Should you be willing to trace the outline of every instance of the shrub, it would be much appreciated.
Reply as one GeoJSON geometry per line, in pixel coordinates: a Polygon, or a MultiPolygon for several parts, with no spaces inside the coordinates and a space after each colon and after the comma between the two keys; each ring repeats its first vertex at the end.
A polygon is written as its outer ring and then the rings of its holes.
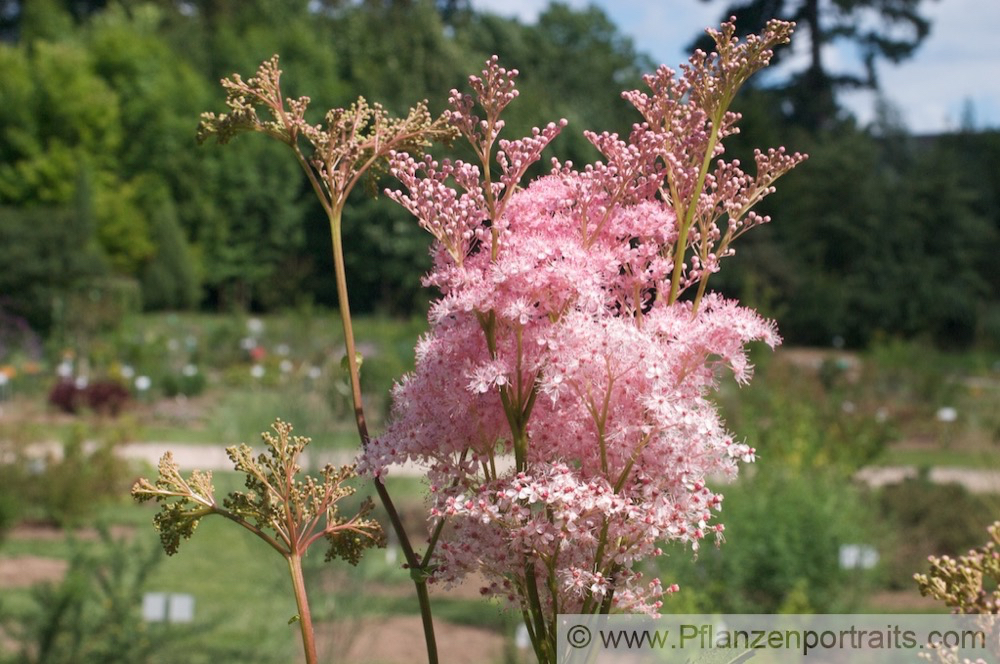
{"type": "Polygon", "coordinates": [[[80,388],[71,380],[60,380],[49,393],[48,402],[63,412],[70,414],[77,414],[82,407],[86,407],[96,413],[114,416],[119,415],[130,397],[129,391],[119,382],[110,380],[100,380],[80,388]]]}
{"type": "Polygon", "coordinates": [[[79,390],[73,382],[68,380],[60,380],[52,389],[48,396],[48,403],[65,413],[72,414],[76,413],[78,408],[78,402],[80,397],[79,390]]]}
{"type": "Polygon", "coordinates": [[[21,649],[21,661],[31,664],[88,664],[135,663],[152,661],[152,654],[162,646],[167,634],[153,632],[143,623],[140,610],[145,581],[162,557],[158,550],[138,541],[129,544],[114,539],[102,528],[100,546],[85,548],[81,542],[72,542],[72,554],[66,576],[59,582],[36,586],[31,592],[31,605],[26,613],[8,622],[6,630],[21,649]]]}
{"type": "MultiPolygon", "coordinates": [[[[836,612],[848,609],[856,602],[869,579],[853,570],[842,570],[839,565],[840,546],[850,544],[873,544],[873,528],[866,516],[867,511],[857,490],[832,473],[804,473],[771,466],[722,490],[725,495],[722,517],[726,527],[724,551],[714,547],[704,547],[695,562],[688,561],[685,553],[674,549],[662,565],[671,576],[678,574],[681,588],[694,591],[699,598],[700,608],[723,613],[836,612]]],[[[668,601],[665,610],[674,610],[668,601]]]]}
{"type": "Polygon", "coordinates": [[[118,382],[109,380],[101,380],[88,385],[83,390],[85,402],[90,409],[98,414],[118,416],[129,399],[129,391],[118,382]]]}
{"type": "Polygon", "coordinates": [[[923,477],[884,487],[879,496],[880,511],[890,523],[887,531],[901,533],[887,562],[887,583],[894,588],[911,588],[913,571],[925,567],[928,555],[958,555],[979,543],[983,529],[995,519],[996,505],[986,498],[973,494],[959,484],[935,484],[923,477]]]}
{"type": "Polygon", "coordinates": [[[178,396],[190,397],[199,395],[204,391],[206,384],[206,379],[203,373],[193,368],[193,364],[191,369],[186,368],[179,373],[167,373],[161,379],[160,383],[164,396],[170,398],[178,396]]]}

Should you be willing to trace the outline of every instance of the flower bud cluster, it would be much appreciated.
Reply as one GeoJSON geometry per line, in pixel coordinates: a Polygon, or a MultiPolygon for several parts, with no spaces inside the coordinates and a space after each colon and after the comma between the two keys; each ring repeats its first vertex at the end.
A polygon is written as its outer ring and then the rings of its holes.
{"type": "Polygon", "coordinates": [[[1000,614],[1000,541],[1000,520],[988,528],[990,542],[957,558],[946,556],[929,556],[930,573],[914,575],[922,594],[943,601],[956,614],[1000,614]]]}
{"type": "Polygon", "coordinates": [[[305,120],[310,101],[309,97],[287,98],[282,95],[278,55],[261,64],[254,76],[244,80],[238,73],[221,82],[227,93],[228,114],[205,113],[199,126],[198,139],[201,143],[213,137],[223,144],[242,133],[257,132],[266,134],[292,146],[329,215],[338,217],[352,189],[366,172],[382,168],[382,162],[393,150],[421,152],[434,139],[452,139],[458,132],[448,125],[444,117],[433,119],[428,112],[426,102],[417,103],[403,118],[392,118],[380,104],[370,104],[360,96],[350,107],[329,109],[322,124],[311,124],[305,120]],[[265,111],[263,118],[257,109],[265,111]]]}

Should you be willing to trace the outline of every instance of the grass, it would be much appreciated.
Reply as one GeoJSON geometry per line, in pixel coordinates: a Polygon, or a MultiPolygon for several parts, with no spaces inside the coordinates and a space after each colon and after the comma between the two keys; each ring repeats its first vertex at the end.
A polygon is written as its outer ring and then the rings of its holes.
{"type": "Polygon", "coordinates": [[[282,650],[293,653],[298,637],[297,630],[289,625],[289,618],[297,614],[287,572],[282,558],[249,533],[221,519],[206,519],[199,527],[195,537],[183,544],[179,552],[156,569],[149,582],[149,587],[158,591],[191,594],[195,597],[197,618],[213,626],[210,638],[214,641],[229,642],[234,641],[274,650],[276,644],[283,644],[282,650]]]}

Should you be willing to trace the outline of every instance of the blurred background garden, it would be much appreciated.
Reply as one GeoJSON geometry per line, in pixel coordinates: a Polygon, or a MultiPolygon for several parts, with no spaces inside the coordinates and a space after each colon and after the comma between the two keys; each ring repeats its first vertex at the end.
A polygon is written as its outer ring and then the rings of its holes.
{"type": "MultiPolygon", "coordinates": [[[[507,111],[509,138],[564,116],[570,123],[547,156],[584,164],[597,158],[581,130],[626,132],[637,118],[619,92],[637,87],[655,63],[598,6],[543,4],[532,21],[495,14],[459,0],[0,0],[0,662],[289,662],[299,656],[286,571],[259,541],[229,524],[207,521],[177,556],[166,560],[151,524],[153,509],[133,504],[127,492],[135,478],[155,472],[145,459],[161,449],[186,450],[206,468],[227,444],[254,443],[277,416],[313,439],[311,462],[350,460],[356,445],[325,215],[292,158],[276,143],[252,135],[221,149],[194,141],[200,113],[223,110],[219,80],[280,52],[287,94],[311,96],[313,109],[345,105],[361,94],[398,114],[425,97],[435,113],[491,53],[519,71],[520,100],[507,111]]],[[[817,55],[788,56],[781,71],[736,99],[745,122],[728,149],[749,159],[753,147],[784,145],[811,155],[762,206],[775,222],[750,234],[712,286],[777,320],[785,343],[776,353],[754,348],[757,377],[748,388],[725,385],[718,400],[731,429],[757,449],[760,460],[725,492],[726,543],[691,560],[690,551],[672,548],[658,563],[661,578],[683,587],[664,609],[674,612],[894,612],[946,610],[920,596],[912,579],[931,554],[957,554],[983,542],[1000,506],[1000,130],[978,125],[972,108],[948,132],[912,134],[891,102],[882,99],[873,120],[862,122],[843,105],[845,94],[877,88],[876,70],[916,53],[930,28],[921,12],[931,1],[744,1],[734,3],[741,32],[755,32],[776,8],[798,19],[800,41],[853,40],[869,67],[847,76],[817,55]]],[[[366,401],[379,430],[393,381],[413,366],[413,349],[433,294],[420,286],[430,239],[398,205],[359,193],[344,212],[347,257],[366,401]]],[[[307,572],[327,661],[406,662],[423,649],[417,606],[392,541],[353,568],[310,560],[307,572]]],[[[433,593],[444,662],[521,662],[516,623],[469,587],[433,593]]],[[[413,532],[424,527],[423,484],[399,472],[389,483],[413,532]]],[[[237,474],[217,471],[218,493],[240,487],[237,474]]]]}

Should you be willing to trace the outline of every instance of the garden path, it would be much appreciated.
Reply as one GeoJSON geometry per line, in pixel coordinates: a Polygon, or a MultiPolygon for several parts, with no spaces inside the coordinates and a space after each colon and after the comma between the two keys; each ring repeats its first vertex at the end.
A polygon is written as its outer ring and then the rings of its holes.
{"type": "MultiPolygon", "coordinates": [[[[170,451],[179,467],[183,471],[199,470],[216,471],[232,470],[232,464],[226,453],[224,444],[191,444],[149,441],[131,443],[121,446],[118,450],[122,458],[149,464],[155,467],[164,453],[170,451]]],[[[1000,494],[1000,470],[954,467],[936,467],[929,470],[927,479],[938,484],[958,483],[973,493],[988,494],[1000,494]]],[[[901,482],[905,479],[918,477],[920,471],[916,466],[906,465],[890,466],[872,466],[863,468],[854,475],[856,479],[874,488],[901,482]]],[[[351,450],[328,450],[319,452],[314,461],[308,450],[302,455],[302,466],[308,468],[331,464],[336,466],[349,464],[355,461],[355,452],[351,450]]],[[[63,449],[58,443],[46,443],[30,446],[29,455],[38,458],[59,458],[63,449]]],[[[398,477],[422,477],[426,469],[415,463],[409,462],[389,467],[389,474],[398,477]]],[[[500,459],[498,470],[507,470],[514,459],[500,459]]],[[[97,446],[93,443],[87,443],[85,449],[97,446]]]]}
{"type": "MultiPolygon", "coordinates": [[[[181,470],[232,470],[232,465],[225,453],[223,445],[183,445],[174,443],[145,442],[126,445],[121,448],[123,458],[145,462],[155,466],[164,452],[171,451],[181,470]]],[[[929,470],[929,481],[940,484],[957,483],[974,493],[987,493],[1000,494],[1000,471],[969,468],[937,467],[929,470]]],[[[874,466],[861,469],[854,477],[860,481],[874,488],[901,482],[905,479],[917,477],[919,472],[917,466],[874,466]]],[[[336,465],[350,464],[354,459],[354,453],[351,449],[325,452],[318,457],[318,465],[329,463],[336,465]]],[[[414,462],[390,467],[389,474],[408,478],[424,476],[424,469],[414,462]]],[[[307,452],[303,461],[304,468],[311,465],[307,452]]]]}

